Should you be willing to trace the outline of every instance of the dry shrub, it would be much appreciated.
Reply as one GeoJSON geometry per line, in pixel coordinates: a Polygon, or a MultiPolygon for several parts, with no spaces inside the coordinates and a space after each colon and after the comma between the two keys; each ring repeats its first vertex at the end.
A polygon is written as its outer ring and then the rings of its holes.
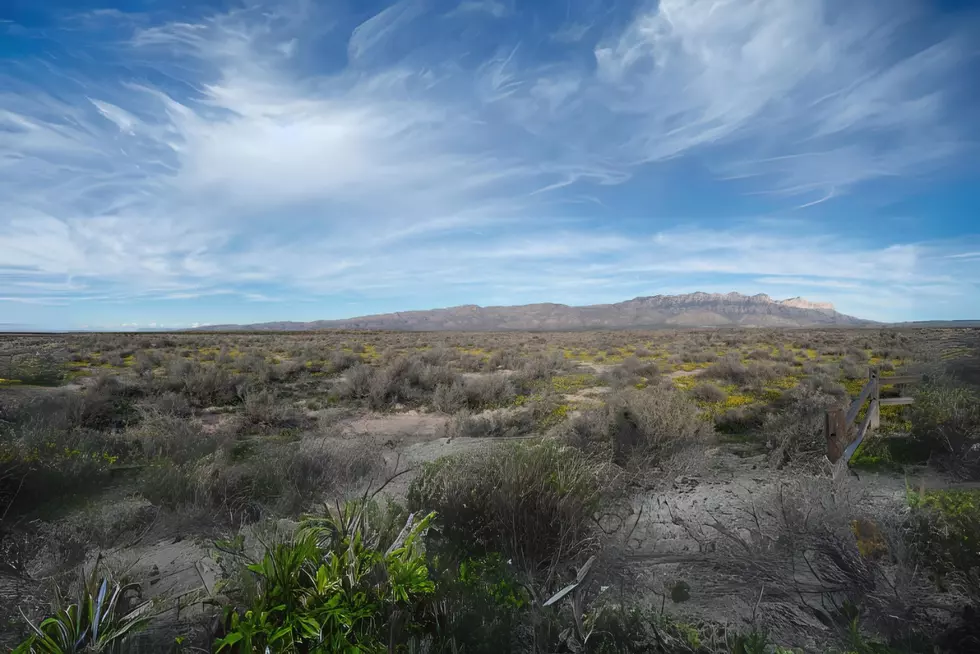
{"type": "Polygon", "coordinates": [[[144,350],[141,350],[135,353],[134,369],[137,374],[142,377],[151,377],[154,369],[160,362],[159,357],[155,353],[144,350]]]}
{"type": "Polygon", "coordinates": [[[126,431],[126,436],[133,439],[138,443],[144,457],[151,459],[166,458],[178,464],[191,462],[216,451],[219,445],[219,436],[215,434],[207,434],[202,431],[199,425],[183,417],[147,407],[140,410],[141,418],[138,425],[126,431]]]}
{"type": "MultiPolygon", "coordinates": [[[[908,521],[910,540],[918,556],[919,562],[933,571],[940,589],[962,596],[973,609],[980,608],[980,552],[977,547],[980,537],[980,490],[937,490],[927,491],[921,489],[916,493],[910,493],[911,510],[908,521]]],[[[980,637],[977,631],[980,625],[974,625],[974,637],[980,637]]]]}
{"type": "Polygon", "coordinates": [[[779,362],[771,363],[764,363],[756,361],[744,365],[735,355],[729,355],[711,365],[701,373],[703,377],[728,381],[744,387],[759,387],[772,380],[791,374],[792,368],[787,364],[779,362]]]}
{"type": "Polygon", "coordinates": [[[941,376],[920,385],[915,392],[915,402],[910,408],[912,428],[912,437],[934,454],[941,462],[960,475],[980,479],[980,394],[974,388],[961,385],[949,377],[941,376]]]}
{"type": "Polygon", "coordinates": [[[613,453],[613,460],[621,465],[640,467],[663,462],[686,450],[704,445],[712,436],[713,428],[698,415],[697,408],[686,397],[671,386],[660,385],[646,391],[628,390],[608,397],[606,409],[610,418],[613,453]]]}
{"type": "Polygon", "coordinates": [[[463,381],[459,380],[449,384],[441,384],[437,386],[433,394],[432,401],[432,406],[437,410],[442,412],[451,414],[463,409],[467,406],[468,398],[466,388],[463,381]]]}
{"type": "Polygon", "coordinates": [[[599,376],[601,380],[614,388],[621,388],[629,386],[634,386],[646,380],[656,379],[661,374],[657,362],[642,362],[634,356],[630,356],[619,365],[599,376]]]}
{"type": "Polygon", "coordinates": [[[466,372],[479,372],[485,369],[486,362],[482,356],[477,355],[470,353],[460,353],[456,360],[456,367],[460,370],[466,372]]]}
{"type": "Polygon", "coordinates": [[[723,523],[708,515],[696,519],[676,518],[712,557],[711,583],[726,589],[732,600],[752,607],[756,625],[787,638],[799,639],[801,633],[821,633],[818,642],[849,641],[853,648],[862,633],[876,635],[906,647],[924,634],[935,633],[943,621],[941,613],[955,611],[959,598],[939,595],[908,546],[900,505],[884,506],[872,503],[846,475],[840,479],[804,477],[781,485],[747,501],[735,523],[723,523]]]}
{"type": "Polygon", "coordinates": [[[690,450],[699,448],[712,438],[713,427],[699,416],[697,407],[686,397],[671,386],[663,384],[645,390],[627,389],[611,393],[605,406],[586,410],[557,429],[557,435],[570,444],[587,451],[605,451],[617,464],[636,469],[663,464],[675,457],[690,450]]]}
{"type": "Polygon", "coordinates": [[[184,395],[193,406],[200,407],[230,405],[238,399],[238,391],[244,380],[240,375],[234,375],[222,367],[210,364],[206,365],[190,361],[175,360],[169,365],[167,378],[163,381],[164,389],[178,392],[184,395]]]}
{"type": "Polygon", "coordinates": [[[456,415],[445,427],[444,437],[451,438],[466,437],[470,438],[487,437],[517,437],[532,433],[538,424],[538,420],[532,407],[518,409],[497,409],[474,414],[465,411],[456,415]]]}
{"type": "Polygon", "coordinates": [[[417,357],[399,357],[389,363],[380,367],[373,367],[366,364],[359,364],[348,370],[345,381],[338,389],[338,394],[341,399],[358,400],[377,410],[387,409],[399,403],[416,405],[431,402],[432,395],[440,385],[451,385],[460,379],[457,373],[447,366],[436,366],[425,363],[417,357]]]}
{"type": "Polygon", "coordinates": [[[867,365],[845,360],[841,361],[841,373],[847,380],[866,379],[869,375],[869,369],[867,365]]]}
{"type": "Polygon", "coordinates": [[[445,537],[465,551],[497,552],[513,560],[518,569],[537,571],[561,561],[583,560],[597,549],[599,542],[593,519],[611,495],[616,477],[611,468],[588,457],[579,450],[547,441],[538,444],[511,443],[464,455],[445,457],[426,465],[412,484],[408,498],[410,510],[436,510],[445,537]]]}
{"type": "Polygon", "coordinates": [[[679,356],[680,362],[691,363],[708,363],[718,360],[718,355],[713,350],[699,349],[685,349],[680,352],[679,356]]]}
{"type": "Polygon", "coordinates": [[[768,413],[766,407],[760,404],[751,404],[728,408],[715,417],[714,423],[718,431],[722,433],[738,435],[747,434],[760,429],[768,413]]]}
{"type": "Polygon", "coordinates": [[[520,368],[522,361],[522,357],[518,352],[508,349],[506,350],[499,350],[492,353],[487,363],[487,367],[491,370],[514,370],[520,368]]]}
{"type": "Polygon", "coordinates": [[[110,468],[118,458],[130,456],[132,449],[127,441],[114,433],[98,431],[81,426],[79,415],[84,416],[81,396],[75,393],[43,395],[18,407],[10,415],[12,420],[0,424],[0,527],[5,514],[15,515],[22,511],[29,511],[46,502],[73,494],[80,495],[101,490],[111,475],[110,468]]]}
{"type": "Polygon", "coordinates": [[[308,508],[315,502],[351,491],[360,481],[378,470],[381,464],[373,449],[358,443],[322,438],[305,440],[297,443],[272,443],[264,445],[245,460],[237,461],[218,456],[212,456],[196,464],[163,465],[152,468],[143,478],[142,493],[151,502],[174,509],[191,506],[220,511],[222,515],[234,521],[239,519],[254,520],[265,514],[296,514],[308,508]]]}
{"type": "Polygon", "coordinates": [[[342,397],[351,398],[365,398],[370,394],[372,382],[375,373],[373,368],[369,365],[362,363],[358,363],[351,367],[346,373],[344,382],[340,388],[340,393],[342,397]]]}
{"type": "Polygon", "coordinates": [[[419,357],[422,362],[431,365],[447,365],[453,358],[454,352],[445,346],[441,344],[419,353],[419,357]]]}
{"type": "Polygon", "coordinates": [[[478,411],[506,406],[513,402],[516,392],[513,384],[507,375],[498,372],[465,379],[457,379],[450,383],[440,383],[435,389],[432,396],[432,406],[441,412],[452,413],[465,409],[478,411]]]}
{"type": "Polygon", "coordinates": [[[727,397],[727,393],[722,389],[713,383],[706,382],[699,384],[692,389],[692,396],[699,401],[711,403],[717,403],[725,401],[727,397]]]}
{"type": "Polygon", "coordinates": [[[268,367],[265,355],[254,352],[247,352],[240,357],[236,366],[242,371],[258,375],[264,374],[268,367]]]}
{"type": "Polygon", "coordinates": [[[786,392],[780,400],[775,411],[766,415],[762,424],[761,434],[770,450],[770,464],[777,467],[788,466],[815,466],[827,452],[827,443],[823,433],[826,411],[840,405],[840,397],[828,394],[807,385],[801,385],[786,392]]]}
{"type": "Polygon", "coordinates": [[[656,377],[660,374],[660,370],[656,362],[643,362],[635,356],[631,356],[624,360],[621,366],[624,370],[633,375],[650,379],[656,377]]]}
{"type": "Polygon", "coordinates": [[[748,370],[746,366],[734,355],[728,355],[707,367],[702,373],[702,377],[725,380],[734,383],[741,383],[747,374],[748,370]]]}
{"type": "Polygon", "coordinates": [[[267,429],[280,429],[309,427],[311,420],[297,408],[278,398],[274,392],[268,389],[258,390],[243,389],[240,395],[242,402],[242,416],[245,426],[267,429]]]}
{"type": "Polygon", "coordinates": [[[142,390],[133,384],[125,383],[117,377],[106,374],[98,374],[80,394],[66,392],[59,395],[59,400],[67,413],[70,424],[81,428],[105,431],[122,429],[137,418],[135,407],[136,399],[142,395],[142,390]]]}
{"type": "Polygon", "coordinates": [[[141,408],[181,418],[189,418],[192,413],[192,408],[186,397],[177,393],[171,391],[167,391],[161,394],[147,398],[141,403],[141,408]]]}
{"type": "Polygon", "coordinates": [[[535,354],[524,359],[523,364],[520,369],[519,380],[536,381],[549,379],[559,372],[569,369],[572,364],[559,353],[551,354],[535,354]]]}
{"type": "Polygon", "coordinates": [[[305,366],[303,362],[295,360],[287,360],[270,367],[267,376],[269,381],[289,381],[297,378],[301,373],[305,371],[305,366]]]}
{"type": "Polygon", "coordinates": [[[355,366],[362,361],[356,354],[351,353],[340,350],[336,350],[330,353],[328,360],[330,366],[330,370],[335,373],[342,372],[355,366]]]}
{"type": "Polygon", "coordinates": [[[506,374],[497,372],[466,379],[464,385],[468,408],[476,410],[504,406],[512,403],[515,396],[514,385],[506,374]]]}
{"type": "Polygon", "coordinates": [[[848,393],[845,387],[840,384],[835,378],[825,374],[820,373],[806,378],[802,381],[801,386],[806,387],[814,391],[833,396],[842,402],[848,397],[848,393]]]}

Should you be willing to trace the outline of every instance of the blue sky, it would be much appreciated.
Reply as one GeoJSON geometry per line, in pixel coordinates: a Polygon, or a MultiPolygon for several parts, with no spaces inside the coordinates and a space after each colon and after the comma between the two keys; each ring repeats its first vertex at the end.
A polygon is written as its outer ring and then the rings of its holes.
{"type": "Polygon", "coordinates": [[[980,318],[980,49],[980,18],[971,1],[663,0],[656,2],[473,0],[406,0],[393,4],[358,1],[0,0],[0,324],[50,328],[121,328],[330,318],[461,304],[598,303],[664,293],[732,290],[834,302],[842,312],[883,320],[980,318]]]}

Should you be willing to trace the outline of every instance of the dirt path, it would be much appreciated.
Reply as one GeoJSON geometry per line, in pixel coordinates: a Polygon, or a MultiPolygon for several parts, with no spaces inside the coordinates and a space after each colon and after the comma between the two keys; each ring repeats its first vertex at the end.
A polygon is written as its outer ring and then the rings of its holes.
{"type": "Polygon", "coordinates": [[[334,426],[345,436],[367,435],[392,441],[393,445],[405,445],[416,442],[432,440],[439,437],[441,431],[450,420],[448,415],[436,413],[427,413],[411,410],[406,412],[386,414],[374,413],[363,414],[338,421],[334,426]]]}

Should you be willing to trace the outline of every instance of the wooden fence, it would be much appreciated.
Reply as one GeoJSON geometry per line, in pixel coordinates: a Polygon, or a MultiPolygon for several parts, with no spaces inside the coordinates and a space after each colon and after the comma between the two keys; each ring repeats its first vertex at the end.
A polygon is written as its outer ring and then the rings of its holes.
{"type": "Polygon", "coordinates": [[[877,428],[880,423],[880,407],[887,406],[913,404],[913,397],[880,397],[881,387],[886,385],[901,386],[922,382],[921,375],[906,375],[881,377],[878,370],[870,369],[868,381],[846,411],[842,407],[827,411],[825,421],[825,434],[827,441],[827,456],[832,464],[840,460],[849,461],[870,430],[877,428]],[[865,405],[867,409],[860,425],[854,425],[865,405]]]}

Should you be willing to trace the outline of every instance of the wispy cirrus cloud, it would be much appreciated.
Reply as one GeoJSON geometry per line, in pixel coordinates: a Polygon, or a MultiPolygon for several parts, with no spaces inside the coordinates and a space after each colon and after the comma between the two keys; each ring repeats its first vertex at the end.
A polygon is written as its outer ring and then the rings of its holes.
{"type": "Polygon", "coordinates": [[[373,15],[357,16],[356,5],[329,8],[299,2],[180,17],[104,11],[86,18],[114,38],[96,45],[111,64],[102,68],[23,57],[11,73],[1,74],[0,111],[0,286],[7,301],[51,303],[170,300],[231,293],[249,301],[349,294],[426,306],[462,294],[514,302],[543,299],[595,301],[672,288],[755,285],[796,291],[817,288],[856,304],[861,292],[885,288],[901,306],[879,309],[897,314],[942,291],[976,298],[974,255],[960,244],[930,244],[919,238],[873,242],[841,236],[839,225],[772,223],[749,219],[727,226],[724,202],[700,228],[680,214],[645,208],[655,197],[640,179],[694,166],[685,182],[738,192],[777,198],[786,211],[830,206],[860,195],[867,185],[906,181],[954,166],[975,151],[967,69],[977,61],[969,39],[980,32],[970,20],[946,26],[921,3],[877,8],[819,0],[663,1],[609,10],[599,3],[532,21],[525,10],[499,2],[442,3],[402,0],[373,15]],[[618,193],[630,197],[628,225],[601,208],[618,193]]]}

